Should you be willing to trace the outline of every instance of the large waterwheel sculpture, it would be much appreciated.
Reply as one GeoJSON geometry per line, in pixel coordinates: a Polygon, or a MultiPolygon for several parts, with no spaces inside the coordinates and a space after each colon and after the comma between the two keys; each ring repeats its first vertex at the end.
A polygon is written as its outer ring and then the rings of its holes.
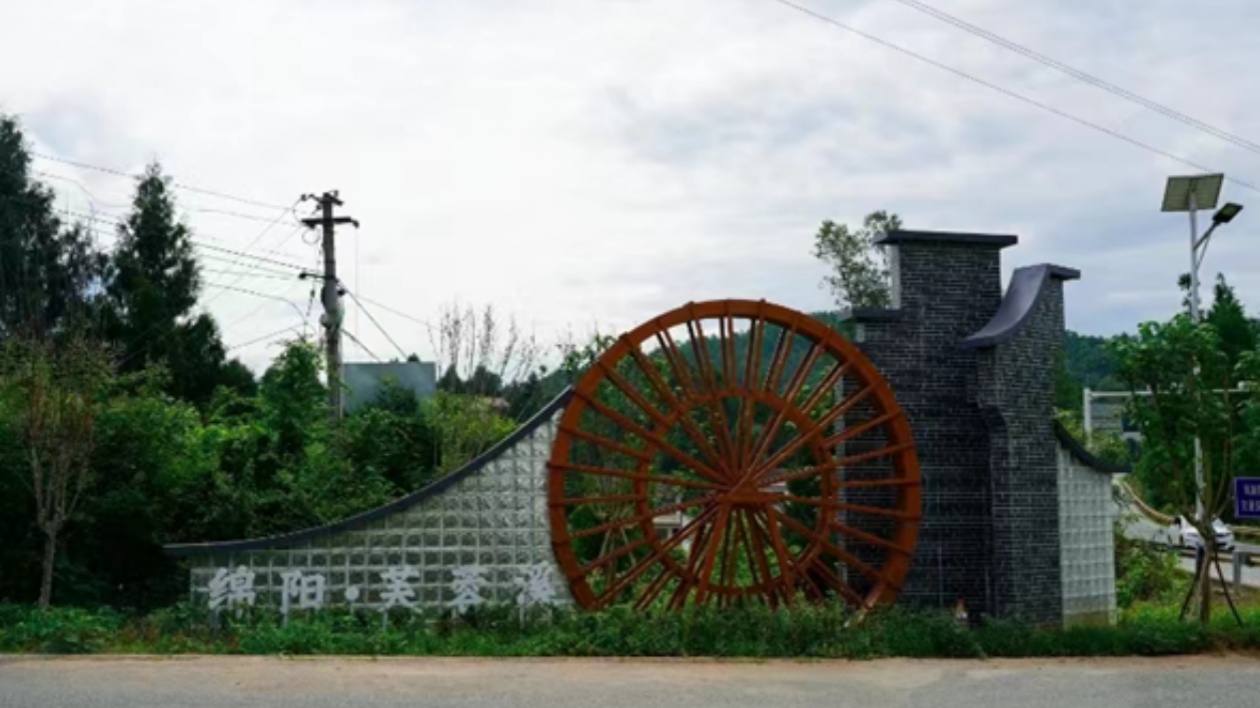
{"type": "Polygon", "coordinates": [[[549,466],[549,509],[553,547],[578,604],[589,609],[630,602],[639,609],[713,603],[723,606],[756,601],[775,606],[800,598],[816,601],[838,598],[862,609],[893,600],[907,573],[920,519],[919,470],[910,430],[887,382],[859,350],[826,324],[798,312],[765,302],[730,300],[689,304],[653,319],[617,339],[580,378],[560,423],[549,466]]]}

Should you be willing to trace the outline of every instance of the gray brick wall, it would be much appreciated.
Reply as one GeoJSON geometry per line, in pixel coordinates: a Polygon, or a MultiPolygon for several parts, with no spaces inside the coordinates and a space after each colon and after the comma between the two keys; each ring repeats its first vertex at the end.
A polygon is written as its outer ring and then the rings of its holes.
{"type": "Polygon", "coordinates": [[[1062,584],[1060,558],[1057,444],[1054,432],[1053,393],[1057,358],[1063,346],[1063,280],[1052,276],[1044,281],[1031,316],[1013,338],[980,350],[978,399],[989,430],[989,464],[992,534],[993,613],[1003,616],[1039,622],[1057,621],[1062,615],[1062,584]]]}
{"type": "Polygon", "coordinates": [[[950,607],[960,597],[973,612],[989,610],[990,518],[988,511],[988,441],[986,425],[976,400],[979,354],[960,348],[962,340],[985,325],[1001,303],[1000,251],[1012,241],[1006,237],[943,239],[890,239],[887,246],[894,275],[893,301],[898,317],[860,316],[859,346],[887,378],[915,436],[922,477],[923,515],[918,543],[906,583],[899,596],[900,603],[950,607]]]}
{"type": "Polygon", "coordinates": [[[1006,310],[1019,312],[1019,303],[1036,303],[1021,318],[1009,320],[1005,336],[979,342],[964,341],[990,324],[1003,306],[1000,251],[1016,241],[1009,236],[917,232],[891,234],[883,241],[889,251],[893,288],[893,311],[856,311],[859,345],[889,381],[914,433],[923,481],[920,537],[906,585],[899,596],[900,603],[949,607],[961,598],[971,612],[1043,622],[1060,622],[1064,613],[1061,563],[1058,446],[1053,427],[1053,396],[1056,362],[1064,337],[1062,280],[1075,274],[1065,269],[1049,269],[1038,291],[1010,292],[1006,310]]]}

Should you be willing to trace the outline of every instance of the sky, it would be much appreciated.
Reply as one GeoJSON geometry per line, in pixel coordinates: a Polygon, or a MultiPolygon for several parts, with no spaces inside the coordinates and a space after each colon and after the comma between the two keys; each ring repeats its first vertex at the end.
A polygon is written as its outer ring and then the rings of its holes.
{"type": "MultiPolygon", "coordinates": [[[[896,212],[908,228],[1018,234],[1021,244],[1004,252],[1004,270],[1045,261],[1080,268],[1083,279],[1067,286],[1067,326],[1088,334],[1112,334],[1173,313],[1181,299],[1174,283],[1189,261],[1187,217],[1159,212],[1166,176],[1201,171],[905,55],[772,0],[451,0],[93,2],[6,3],[0,38],[0,110],[18,115],[37,153],[135,174],[155,158],[177,182],[283,207],[305,193],[336,189],[362,227],[337,233],[341,275],[350,291],[409,316],[367,305],[401,350],[434,356],[429,324],[454,305],[491,306],[545,344],[625,329],[690,300],[761,297],[805,312],[831,308],[824,267],[811,254],[814,233],[823,219],[854,224],[877,208],[896,212]]],[[[1260,94],[1245,90],[1260,59],[1260,5],[1249,0],[1004,0],[926,0],[940,10],[1235,135],[1260,140],[1260,94]]],[[[1007,90],[1242,182],[1260,186],[1260,156],[1060,73],[893,0],[794,0],[803,6],[1007,90]]],[[[318,329],[318,303],[304,326],[311,283],[283,277],[241,277],[222,251],[207,251],[205,281],[278,298],[207,286],[201,305],[216,316],[232,354],[259,370],[277,353],[284,328],[318,329]]],[[[314,267],[319,253],[292,213],[178,189],[180,210],[200,241],[314,267]]],[[[1217,233],[1202,274],[1225,273],[1245,303],[1260,303],[1260,189],[1228,182],[1221,199],[1256,206],[1217,233]]],[[[65,209],[122,215],[134,184],[126,178],[40,158],[35,161],[65,209]]],[[[393,343],[350,301],[347,330],[378,356],[398,355],[393,343]]],[[[368,360],[357,344],[347,342],[348,360],[368,360]]]]}

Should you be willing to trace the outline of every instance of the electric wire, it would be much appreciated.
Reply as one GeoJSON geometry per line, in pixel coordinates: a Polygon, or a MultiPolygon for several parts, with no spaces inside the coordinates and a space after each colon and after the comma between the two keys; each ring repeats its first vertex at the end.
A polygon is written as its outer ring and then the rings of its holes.
{"type": "Polygon", "coordinates": [[[358,307],[369,320],[386,338],[399,352],[403,359],[407,359],[409,355],[384,328],[364,305],[356,295],[346,287],[345,292],[352,298],[358,307]]]}
{"type": "Polygon", "coordinates": [[[1260,144],[1246,139],[1123,88],[1089,73],[1066,64],[969,22],[949,13],[917,0],[892,0],[902,5],[935,18],[973,35],[1021,55],[1068,76],[1086,83],[1119,97],[1254,153],[1260,154],[1260,144]]]}
{"type": "MultiPolygon", "coordinates": [[[[1204,172],[1214,172],[1218,171],[1115,130],[1065,111],[1048,104],[946,64],[847,24],[807,7],[788,0],[769,0],[882,46],[997,92],[1011,98],[1158,155],[1204,172]]],[[[1226,180],[1241,187],[1260,193],[1260,187],[1250,182],[1225,175],[1226,180]]]]}

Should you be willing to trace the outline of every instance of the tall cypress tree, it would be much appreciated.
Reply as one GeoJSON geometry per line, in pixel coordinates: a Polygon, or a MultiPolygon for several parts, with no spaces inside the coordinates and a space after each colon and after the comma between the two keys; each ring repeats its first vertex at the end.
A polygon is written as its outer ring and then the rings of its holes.
{"type": "Polygon", "coordinates": [[[121,362],[124,371],[137,371],[155,363],[164,366],[169,374],[168,393],[196,404],[207,404],[218,384],[251,385],[253,380],[241,383],[236,362],[228,363],[216,322],[207,314],[191,315],[201,287],[199,268],[195,259],[190,230],[178,217],[170,181],[155,162],[148,166],[137,187],[131,212],[119,229],[119,240],[110,267],[107,287],[111,333],[123,355],[121,362]]]}
{"type": "Polygon", "coordinates": [[[93,244],[88,230],[78,225],[67,227],[57,217],[53,209],[54,192],[31,178],[31,157],[19,124],[10,116],[0,115],[0,338],[19,333],[35,337],[42,337],[64,329],[72,316],[81,317],[91,315],[94,310],[104,258],[93,244]]]}

